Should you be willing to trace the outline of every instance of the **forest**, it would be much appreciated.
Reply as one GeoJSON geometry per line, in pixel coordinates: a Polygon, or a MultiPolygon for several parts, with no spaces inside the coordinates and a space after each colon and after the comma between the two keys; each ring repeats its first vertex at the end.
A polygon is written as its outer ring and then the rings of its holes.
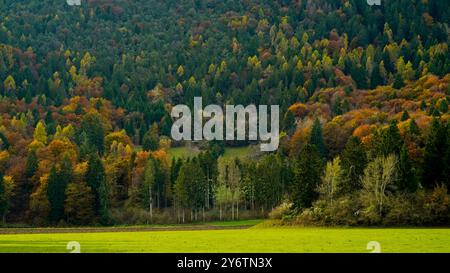
{"type": "Polygon", "coordinates": [[[70,6],[63,0],[0,0],[0,218],[3,226],[72,226],[174,223],[266,217],[285,223],[308,225],[340,225],[433,226],[450,224],[450,60],[449,39],[450,7],[447,0],[411,0],[383,1],[381,6],[369,6],[366,0],[164,0],[81,0],[81,6],[70,6]],[[193,97],[202,97],[204,104],[233,105],[280,105],[280,144],[277,152],[253,153],[245,158],[225,159],[223,155],[229,147],[257,147],[258,141],[202,141],[191,143],[172,141],[170,133],[172,124],[171,109],[178,104],[192,105],[193,97]],[[171,148],[194,145],[200,152],[189,157],[171,157],[171,148]]]}

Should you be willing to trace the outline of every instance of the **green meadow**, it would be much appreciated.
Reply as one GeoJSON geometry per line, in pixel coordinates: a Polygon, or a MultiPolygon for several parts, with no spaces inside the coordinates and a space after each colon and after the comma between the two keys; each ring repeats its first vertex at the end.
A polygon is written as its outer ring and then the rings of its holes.
{"type": "Polygon", "coordinates": [[[80,229],[74,233],[3,234],[0,235],[0,252],[23,252],[27,253],[52,252],[69,252],[66,245],[72,241],[80,242],[81,252],[146,252],[150,253],[197,252],[231,253],[242,252],[246,253],[257,252],[282,253],[321,253],[325,252],[340,253],[367,253],[372,251],[366,247],[369,242],[374,241],[379,243],[381,252],[437,252],[446,253],[450,252],[450,229],[440,228],[311,228],[289,227],[261,227],[256,226],[248,228],[228,229],[182,230],[174,230],[119,232],[110,231],[104,232],[84,232],[80,229]]]}

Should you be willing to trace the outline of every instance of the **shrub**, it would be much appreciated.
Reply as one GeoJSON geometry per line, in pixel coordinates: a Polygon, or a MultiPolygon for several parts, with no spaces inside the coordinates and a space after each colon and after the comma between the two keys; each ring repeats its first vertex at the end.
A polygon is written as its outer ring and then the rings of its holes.
{"type": "Polygon", "coordinates": [[[275,219],[280,220],[284,218],[285,216],[291,212],[293,205],[293,203],[283,202],[283,203],[273,209],[272,210],[269,214],[269,218],[275,220],[275,219]]]}

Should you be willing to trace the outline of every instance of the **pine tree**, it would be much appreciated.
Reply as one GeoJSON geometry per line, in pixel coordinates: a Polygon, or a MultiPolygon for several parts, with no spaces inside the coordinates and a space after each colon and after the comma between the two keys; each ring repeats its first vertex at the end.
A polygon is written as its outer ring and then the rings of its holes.
{"type": "MultiPolygon", "coordinates": [[[[97,113],[89,113],[84,115],[81,121],[78,133],[79,137],[84,132],[90,144],[94,146],[100,154],[103,154],[104,148],[104,140],[105,132],[103,126],[103,121],[101,115],[97,113]]],[[[82,139],[79,139],[81,144],[82,139]]]]}
{"type": "Polygon", "coordinates": [[[423,170],[424,170],[423,179],[422,181],[424,186],[431,189],[438,183],[448,183],[448,179],[450,179],[447,175],[446,170],[450,164],[449,159],[447,155],[449,147],[448,138],[448,131],[445,125],[435,117],[432,121],[425,147],[425,154],[423,170]]]}
{"type": "Polygon", "coordinates": [[[390,154],[394,154],[399,155],[400,150],[403,145],[403,141],[400,134],[396,121],[392,121],[388,128],[382,130],[376,137],[376,154],[379,155],[387,156],[390,154]]]}
{"type": "Polygon", "coordinates": [[[361,179],[364,173],[364,170],[368,162],[366,152],[359,138],[351,136],[348,141],[345,148],[342,153],[341,158],[341,163],[343,175],[343,184],[341,190],[341,194],[346,194],[354,192],[362,188],[361,179]]]}
{"type": "Polygon", "coordinates": [[[26,162],[25,173],[25,177],[28,179],[32,178],[36,172],[38,168],[38,159],[35,150],[31,150],[28,154],[26,162]]]}
{"type": "Polygon", "coordinates": [[[321,177],[323,172],[323,160],[314,145],[306,144],[304,148],[301,151],[294,165],[294,177],[291,185],[292,189],[292,194],[294,206],[299,209],[304,208],[309,208],[318,196],[317,188],[321,181],[321,177]]]}
{"type": "Polygon", "coordinates": [[[87,184],[91,189],[93,193],[94,197],[94,208],[96,215],[100,217],[100,222],[105,223],[109,221],[108,209],[107,190],[105,176],[105,172],[102,161],[97,153],[92,153],[89,157],[87,170],[85,175],[85,179],[87,184]]]}
{"type": "Polygon", "coordinates": [[[399,190],[413,192],[417,190],[419,183],[416,171],[411,161],[406,148],[404,144],[401,149],[398,164],[398,178],[397,183],[399,190]]]}
{"type": "Polygon", "coordinates": [[[6,192],[6,187],[4,181],[3,173],[0,172],[0,216],[4,225],[5,221],[6,223],[6,216],[8,209],[8,202],[6,192]]]}
{"type": "Polygon", "coordinates": [[[320,123],[319,119],[316,119],[312,127],[309,142],[309,144],[316,146],[316,148],[322,158],[326,158],[327,154],[325,143],[323,135],[321,123],[320,123]]]}
{"type": "Polygon", "coordinates": [[[154,151],[158,149],[159,147],[159,142],[158,127],[156,123],[155,124],[154,123],[145,135],[144,134],[143,140],[142,147],[143,145],[143,150],[148,151],[154,151]]]}
{"type": "Polygon", "coordinates": [[[50,205],[49,222],[56,223],[63,219],[64,215],[64,203],[66,198],[65,194],[68,183],[71,181],[73,172],[72,165],[68,156],[65,156],[62,161],[60,165],[60,169],[58,172],[56,165],[53,165],[49,174],[48,181],[47,195],[50,205]]]}
{"type": "Polygon", "coordinates": [[[419,134],[420,136],[420,129],[414,119],[411,119],[410,123],[409,124],[409,130],[408,130],[410,134],[418,136],[419,134]]]}
{"type": "Polygon", "coordinates": [[[408,111],[406,110],[404,111],[403,112],[401,117],[401,121],[405,121],[409,119],[410,116],[409,115],[408,111]]]}

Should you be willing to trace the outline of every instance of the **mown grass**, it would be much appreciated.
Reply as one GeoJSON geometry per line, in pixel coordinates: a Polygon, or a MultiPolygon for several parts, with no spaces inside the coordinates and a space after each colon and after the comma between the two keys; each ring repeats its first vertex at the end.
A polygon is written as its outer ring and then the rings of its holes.
{"type": "Polygon", "coordinates": [[[167,231],[133,232],[75,233],[55,234],[26,234],[0,235],[0,252],[67,252],[66,247],[68,242],[73,241],[80,242],[82,252],[214,252],[322,252],[371,252],[367,248],[368,241],[376,241],[380,243],[382,252],[450,252],[450,229],[402,228],[305,228],[291,227],[261,228],[256,227],[248,229],[222,230],[167,231]]]}

